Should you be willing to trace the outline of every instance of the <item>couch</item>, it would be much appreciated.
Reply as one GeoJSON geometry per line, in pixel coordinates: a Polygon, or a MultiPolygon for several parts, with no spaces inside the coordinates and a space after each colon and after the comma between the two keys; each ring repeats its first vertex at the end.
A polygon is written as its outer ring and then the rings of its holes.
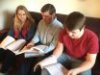
{"type": "MultiPolygon", "coordinates": [[[[85,24],[88,25],[86,27],[90,29],[96,33],[99,39],[98,43],[99,42],[100,45],[100,18],[91,17],[87,17],[86,20],[85,24]]],[[[99,65],[100,67],[99,61],[100,63],[100,55],[99,57],[100,53],[98,53],[97,59],[95,64],[92,70],[92,75],[100,75],[100,68],[99,65]]],[[[41,18],[42,18],[40,13],[34,12],[30,12],[30,13],[35,20],[36,21],[36,25],[37,25],[41,18]]],[[[67,15],[65,14],[58,14],[56,15],[59,21],[60,20],[63,24],[64,22],[67,17],[67,15]]],[[[6,36],[9,29],[10,28],[5,28],[7,29],[2,29],[4,30],[0,31],[0,35],[3,37],[0,37],[0,41],[6,36]]]]}

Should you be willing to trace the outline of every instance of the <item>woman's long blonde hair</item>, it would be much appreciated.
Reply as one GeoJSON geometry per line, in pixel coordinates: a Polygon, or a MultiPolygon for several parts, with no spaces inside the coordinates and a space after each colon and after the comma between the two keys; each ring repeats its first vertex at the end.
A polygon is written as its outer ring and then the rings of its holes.
{"type": "Polygon", "coordinates": [[[28,11],[25,6],[21,5],[17,7],[14,20],[14,27],[15,31],[17,31],[21,30],[22,26],[23,27],[21,22],[20,21],[17,16],[19,10],[24,10],[27,18],[29,21],[34,23],[34,20],[28,11]]]}

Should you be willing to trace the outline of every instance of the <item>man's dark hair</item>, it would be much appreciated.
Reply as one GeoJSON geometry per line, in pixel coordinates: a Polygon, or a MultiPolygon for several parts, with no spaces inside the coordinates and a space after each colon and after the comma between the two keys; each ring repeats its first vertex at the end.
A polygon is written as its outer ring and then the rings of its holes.
{"type": "Polygon", "coordinates": [[[82,13],[78,12],[71,12],[73,13],[69,14],[65,22],[65,27],[67,27],[69,31],[71,31],[75,29],[80,29],[80,30],[85,26],[84,23],[85,22],[86,18],[82,13]]]}
{"type": "Polygon", "coordinates": [[[51,4],[46,4],[41,8],[41,12],[45,12],[48,11],[51,16],[53,13],[56,13],[56,11],[55,7],[51,4]]]}

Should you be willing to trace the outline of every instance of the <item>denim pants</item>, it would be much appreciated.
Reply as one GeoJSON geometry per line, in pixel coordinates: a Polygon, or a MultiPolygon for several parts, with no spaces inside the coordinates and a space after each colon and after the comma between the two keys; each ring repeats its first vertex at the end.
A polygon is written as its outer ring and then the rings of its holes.
{"type": "MultiPolygon", "coordinates": [[[[83,61],[83,60],[76,59],[72,58],[69,56],[63,53],[58,59],[58,63],[60,63],[65,67],[68,69],[74,68],[80,65],[83,61]]],[[[77,75],[91,75],[91,70],[86,70],[88,71],[85,71],[77,75]]],[[[42,70],[42,75],[52,75],[45,69],[42,70]]]]}

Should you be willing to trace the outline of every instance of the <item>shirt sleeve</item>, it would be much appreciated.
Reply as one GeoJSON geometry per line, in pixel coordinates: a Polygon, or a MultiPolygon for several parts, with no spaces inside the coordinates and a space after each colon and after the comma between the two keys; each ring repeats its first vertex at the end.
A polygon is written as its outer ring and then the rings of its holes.
{"type": "Polygon", "coordinates": [[[13,26],[11,26],[8,32],[8,35],[14,37],[14,31],[13,26]]]}
{"type": "Polygon", "coordinates": [[[55,46],[51,43],[48,47],[44,49],[45,53],[46,54],[54,50],[55,46]]]}
{"type": "Polygon", "coordinates": [[[36,31],[36,25],[34,24],[32,24],[29,30],[28,35],[26,38],[26,39],[29,43],[30,39],[31,41],[34,36],[36,31]]]}
{"type": "Polygon", "coordinates": [[[95,35],[93,35],[89,41],[88,48],[88,52],[92,54],[98,53],[99,51],[99,41],[97,36],[95,35]]]}
{"type": "Polygon", "coordinates": [[[38,43],[39,41],[39,32],[37,28],[35,35],[32,40],[33,43],[38,43]]]}
{"type": "Polygon", "coordinates": [[[62,44],[63,43],[63,39],[64,33],[64,29],[60,29],[62,30],[60,31],[58,37],[58,42],[59,40],[62,44]]]}
{"type": "Polygon", "coordinates": [[[39,42],[40,42],[40,32],[39,34],[41,27],[40,29],[41,23],[41,21],[40,21],[37,27],[34,37],[33,36],[32,42],[35,44],[39,42]]]}

